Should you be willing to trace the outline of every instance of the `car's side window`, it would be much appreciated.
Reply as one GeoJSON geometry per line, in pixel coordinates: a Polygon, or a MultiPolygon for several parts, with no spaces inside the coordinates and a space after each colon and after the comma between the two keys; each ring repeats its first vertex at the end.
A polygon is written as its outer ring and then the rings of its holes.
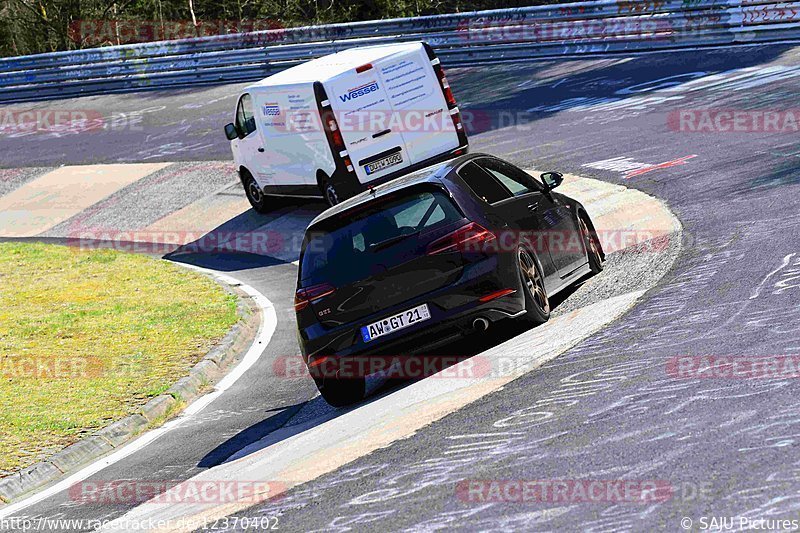
{"type": "Polygon", "coordinates": [[[491,174],[507,188],[513,196],[519,196],[533,192],[541,192],[534,179],[523,171],[507,163],[494,159],[485,158],[477,160],[477,164],[491,174]]]}
{"type": "Polygon", "coordinates": [[[256,130],[256,125],[254,115],[252,109],[252,97],[248,94],[244,94],[241,98],[238,105],[236,116],[236,129],[245,137],[256,130]]]}
{"type": "Polygon", "coordinates": [[[489,204],[493,204],[512,197],[512,193],[495,178],[473,162],[469,162],[458,170],[458,174],[472,190],[475,194],[489,204]]]}

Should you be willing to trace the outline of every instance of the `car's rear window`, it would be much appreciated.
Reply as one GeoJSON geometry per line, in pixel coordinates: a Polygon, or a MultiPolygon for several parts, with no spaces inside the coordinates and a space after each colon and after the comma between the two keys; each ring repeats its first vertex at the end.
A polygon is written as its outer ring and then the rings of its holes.
{"type": "Polygon", "coordinates": [[[408,246],[407,239],[416,241],[420,235],[461,219],[462,215],[447,195],[439,191],[418,191],[406,194],[358,211],[344,222],[339,221],[325,227],[310,229],[307,235],[301,262],[301,279],[309,284],[325,282],[340,286],[369,276],[377,261],[395,261],[390,257],[393,249],[408,246]]]}

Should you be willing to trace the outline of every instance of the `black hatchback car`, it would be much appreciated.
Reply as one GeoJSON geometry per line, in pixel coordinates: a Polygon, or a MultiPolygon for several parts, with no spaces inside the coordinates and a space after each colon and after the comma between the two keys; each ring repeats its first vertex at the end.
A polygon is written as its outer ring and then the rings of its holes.
{"type": "Polygon", "coordinates": [[[552,191],[563,181],[560,173],[543,173],[540,182],[512,164],[489,155],[472,153],[403,177],[362,193],[322,213],[310,223],[303,242],[295,301],[301,351],[323,397],[332,405],[346,405],[364,397],[366,376],[361,373],[338,374],[342,362],[403,354],[433,348],[472,331],[487,329],[492,322],[515,317],[536,326],[550,319],[550,297],[587,274],[601,272],[604,255],[589,215],[578,201],[552,191]]]}

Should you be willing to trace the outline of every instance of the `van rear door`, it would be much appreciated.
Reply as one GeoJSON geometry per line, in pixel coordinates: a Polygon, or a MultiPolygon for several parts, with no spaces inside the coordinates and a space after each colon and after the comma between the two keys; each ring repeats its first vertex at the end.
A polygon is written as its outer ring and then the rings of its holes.
{"type": "Polygon", "coordinates": [[[356,174],[361,183],[366,183],[396,171],[410,164],[410,160],[400,128],[390,126],[392,111],[385,84],[374,64],[367,63],[324,82],[338,126],[342,133],[346,149],[353,163],[356,174]]]}
{"type": "Polygon", "coordinates": [[[410,163],[418,163],[456,149],[461,145],[440,82],[423,44],[420,43],[406,51],[386,57],[376,62],[376,67],[387,91],[390,105],[395,115],[395,122],[402,125],[402,136],[410,157],[410,163]]]}

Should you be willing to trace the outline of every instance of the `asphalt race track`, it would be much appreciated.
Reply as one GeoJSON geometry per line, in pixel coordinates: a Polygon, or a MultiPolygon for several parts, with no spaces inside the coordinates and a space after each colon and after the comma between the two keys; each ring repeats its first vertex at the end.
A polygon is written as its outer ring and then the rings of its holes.
{"type": "MultiPolygon", "coordinates": [[[[462,109],[472,115],[472,150],[493,153],[526,168],[559,170],[636,188],[665,201],[683,223],[684,239],[675,265],[631,312],[554,360],[406,438],[292,490],[281,499],[237,512],[238,517],[276,517],[279,529],[297,531],[500,529],[612,531],[695,528],[714,517],[799,518],[800,509],[798,440],[800,436],[800,384],[791,379],[675,379],[668,361],[681,356],[780,356],[800,354],[800,137],[797,125],[781,121],[781,129],[703,127],[700,110],[797,112],[800,48],[770,46],[643,55],[624,58],[500,65],[448,73],[462,109]],[[464,480],[646,480],[672,489],[668,497],[648,502],[495,502],[466,498],[457,488],[464,480]]],[[[155,92],[38,103],[8,109],[92,109],[114,117],[119,126],[85,131],[8,135],[0,145],[3,167],[33,167],[25,172],[0,171],[3,194],[52,167],[69,164],[228,160],[231,154],[220,128],[231,115],[239,85],[165,94],[155,92]]],[[[310,380],[271,380],[252,370],[197,418],[95,476],[99,480],[183,480],[221,463],[302,415],[304,420],[338,415],[318,397],[310,380]]],[[[261,362],[263,369],[277,357],[297,355],[291,301],[296,269],[290,262],[241,253],[237,256],[183,255],[175,259],[225,271],[262,292],[275,304],[279,325],[261,362]]],[[[168,212],[178,211],[203,191],[236,194],[234,178],[187,172],[173,176],[155,200],[168,212]]],[[[135,503],[91,504],[75,502],[63,491],[20,511],[17,515],[108,519],[123,516],[135,503]]],[[[608,271],[567,298],[560,313],[570,308],[570,298],[593,298],[619,267],[638,280],[659,269],[643,254],[611,257],[608,271]]],[[[451,347],[450,353],[478,353],[514,337],[518,332],[504,330],[451,347]]],[[[154,215],[129,208],[127,224],[142,227],[152,224],[154,215]]],[[[276,221],[300,210],[303,219],[319,205],[288,206],[272,216],[276,221]]],[[[241,529],[242,522],[217,523],[219,531],[241,529]]],[[[245,225],[256,216],[248,211],[234,221],[245,225]]],[[[628,278],[618,281],[630,291],[636,284],[628,278]]]]}

